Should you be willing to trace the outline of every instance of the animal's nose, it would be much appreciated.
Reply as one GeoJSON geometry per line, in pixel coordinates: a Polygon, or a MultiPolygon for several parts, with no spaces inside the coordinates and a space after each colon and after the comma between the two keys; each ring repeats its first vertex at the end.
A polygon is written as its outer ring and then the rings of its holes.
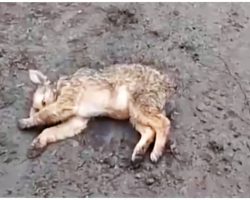
{"type": "Polygon", "coordinates": [[[35,113],[40,111],[40,109],[36,108],[34,108],[34,111],[35,113]]]}

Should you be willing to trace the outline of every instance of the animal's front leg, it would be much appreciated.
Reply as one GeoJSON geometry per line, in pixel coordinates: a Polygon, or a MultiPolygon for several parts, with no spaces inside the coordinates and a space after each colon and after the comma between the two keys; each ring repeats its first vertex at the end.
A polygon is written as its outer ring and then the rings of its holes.
{"type": "Polygon", "coordinates": [[[29,115],[29,117],[33,116],[36,112],[34,108],[32,107],[31,107],[29,115]]]}
{"type": "Polygon", "coordinates": [[[74,107],[72,106],[66,106],[57,102],[54,103],[49,105],[44,108],[40,111],[36,113],[28,118],[20,119],[18,122],[18,127],[21,129],[32,128],[30,127],[45,125],[52,125],[58,123],[58,122],[66,120],[74,115],[74,107]]]}
{"type": "Polygon", "coordinates": [[[60,124],[46,129],[37,137],[33,140],[32,144],[27,156],[30,158],[38,157],[49,143],[53,143],[76,135],[81,133],[87,126],[89,119],[85,118],[78,117],[74,117],[60,124]]]}

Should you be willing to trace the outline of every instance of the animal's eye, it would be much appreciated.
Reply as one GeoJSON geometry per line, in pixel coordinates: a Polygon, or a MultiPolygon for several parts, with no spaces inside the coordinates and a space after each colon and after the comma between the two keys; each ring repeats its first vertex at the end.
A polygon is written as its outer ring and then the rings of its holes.
{"type": "Polygon", "coordinates": [[[42,106],[46,106],[46,102],[44,101],[42,101],[42,106]]]}

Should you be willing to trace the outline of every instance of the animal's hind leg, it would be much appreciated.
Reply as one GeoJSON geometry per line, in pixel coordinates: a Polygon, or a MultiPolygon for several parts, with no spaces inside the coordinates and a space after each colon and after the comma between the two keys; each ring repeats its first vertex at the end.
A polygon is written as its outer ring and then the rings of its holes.
{"type": "Polygon", "coordinates": [[[49,143],[53,143],[67,138],[72,137],[82,132],[87,126],[89,119],[78,117],[74,117],[58,125],[45,129],[39,136],[34,139],[31,145],[31,148],[28,155],[29,158],[35,157],[40,154],[40,153],[49,143]]]}
{"type": "Polygon", "coordinates": [[[164,150],[169,134],[170,126],[170,122],[168,118],[167,118],[163,115],[161,110],[154,106],[154,104],[146,104],[142,101],[140,102],[136,102],[136,104],[131,104],[130,107],[130,114],[140,123],[150,127],[154,132],[156,134],[155,138],[155,142],[153,150],[150,155],[150,157],[151,161],[156,162],[158,161],[164,150]]]}
{"type": "Polygon", "coordinates": [[[141,137],[139,141],[136,145],[133,152],[131,160],[134,162],[142,159],[147,150],[150,145],[154,140],[155,136],[155,133],[153,129],[152,131],[152,128],[148,126],[146,126],[139,122],[132,122],[132,125],[133,123],[135,128],[141,135],[141,137]]]}
{"type": "Polygon", "coordinates": [[[157,118],[156,119],[158,118],[158,121],[156,120],[150,122],[151,126],[153,126],[156,132],[156,137],[154,146],[153,150],[150,155],[151,162],[152,161],[156,163],[164,151],[165,147],[166,144],[169,137],[170,125],[170,120],[162,114],[159,114],[157,118]]]}

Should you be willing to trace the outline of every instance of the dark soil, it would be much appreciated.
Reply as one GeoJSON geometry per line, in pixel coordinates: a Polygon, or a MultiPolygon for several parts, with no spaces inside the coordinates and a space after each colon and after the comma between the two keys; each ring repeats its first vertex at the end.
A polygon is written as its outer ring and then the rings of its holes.
{"type": "Polygon", "coordinates": [[[249,101],[250,95],[250,28],[249,24],[250,4],[246,3],[133,3],[129,4],[119,3],[115,4],[65,3],[58,4],[28,3],[0,3],[0,10],[0,186],[0,196],[5,197],[250,197],[250,135],[249,131],[250,123],[249,101]],[[176,109],[172,114],[173,126],[171,132],[171,139],[175,152],[171,153],[168,146],[160,162],[156,164],[150,162],[147,155],[143,163],[130,164],[131,155],[139,136],[127,122],[99,119],[92,120],[86,132],[74,138],[50,145],[42,155],[35,160],[26,159],[26,153],[30,143],[40,130],[18,131],[15,119],[27,116],[31,103],[31,97],[34,87],[28,79],[28,69],[38,69],[50,76],[52,80],[63,74],[69,74],[81,67],[87,66],[99,68],[115,63],[134,63],[136,62],[152,65],[174,76],[179,86],[179,90],[175,97],[176,109]]]}

